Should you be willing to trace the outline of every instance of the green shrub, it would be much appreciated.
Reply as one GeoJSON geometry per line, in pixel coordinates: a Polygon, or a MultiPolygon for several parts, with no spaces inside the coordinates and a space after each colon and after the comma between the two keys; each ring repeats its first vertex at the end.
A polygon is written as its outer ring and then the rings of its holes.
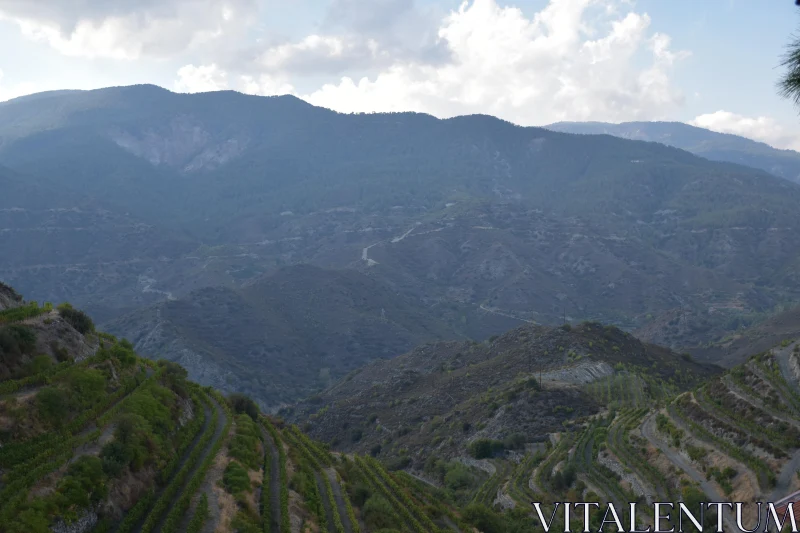
{"type": "Polygon", "coordinates": [[[251,469],[258,469],[261,462],[261,437],[260,432],[255,422],[247,414],[241,414],[236,417],[236,432],[231,440],[229,447],[229,455],[251,469]]]}
{"type": "Polygon", "coordinates": [[[444,477],[444,483],[447,488],[454,491],[467,489],[473,486],[474,481],[474,477],[467,467],[459,463],[452,463],[449,467],[444,477]]]}
{"type": "Polygon", "coordinates": [[[59,306],[59,315],[68,323],[79,332],[84,335],[94,331],[94,324],[89,316],[82,311],[74,309],[70,306],[59,306]]]}
{"type": "Polygon", "coordinates": [[[490,439],[477,439],[468,444],[468,451],[475,459],[482,459],[491,457],[496,453],[503,450],[503,444],[502,442],[490,439]]]}
{"type": "Polygon", "coordinates": [[[237,393],[229,395],[228,399],[234,412],[238,414],[247,414],[254,421],[258,420],[258,418],[260,411],[256,403],[249,397],[243,394],[237,393]]]}
{"type": "Polygon", "coordinates": [[[389,501],[379,495],[372,495],[366,501],[363,507],[363,515],[365,523],[370,530],[378,530],[391,527],[396,526],[400,523],[400,518],[395,511],[389,501]]]}
{"type": "Polygon", "coordinates": [[[234,495],[244,491],[249,491],[251,487],[249,476],[246,468],[236,461],[231,461],[226,468],[223,474],[223,485],[228,492],[234,495]]]}
{"type": "Polygon", "coordinates": [[[54,427],[60,427],[65,421],[69,413],[69,400],[65,391],[56,387],[48,387],[41,390],[36,396],[36,404],[39,417],[54,427]]]}

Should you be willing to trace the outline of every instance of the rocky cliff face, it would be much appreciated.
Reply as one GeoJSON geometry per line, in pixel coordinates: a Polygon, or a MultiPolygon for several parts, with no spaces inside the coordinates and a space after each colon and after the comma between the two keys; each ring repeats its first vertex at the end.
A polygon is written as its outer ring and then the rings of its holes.
{"type": "Polygon", "coordinates": [[[19,306],[22,302],[22,297],[12,288],[4,283],[0,282],[0,310],[8,309],[19,306]]]}
{"type": "Polygon", "coordinates": [[[228,137],[218,132],[213,134],[198,118],[188,115],[174,117],[164,126],[150,127],[137,131],[132,129],[110,128],[107,134],[117,145],[131,153],[148,161],[154,165],[166,165],[184,172],[214,169],[237,157],[249,146],[249,140],[244,134],[228,137]]]}

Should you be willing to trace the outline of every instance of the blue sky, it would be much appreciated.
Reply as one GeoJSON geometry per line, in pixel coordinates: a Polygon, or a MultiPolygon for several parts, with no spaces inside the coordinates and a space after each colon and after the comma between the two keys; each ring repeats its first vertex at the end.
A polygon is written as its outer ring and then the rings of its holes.
{"type": "Polygon", "coordinates": [[[442,116],[475,113],[493,114],[523,125],[542,125],[561,120],[677,120],[758,139],[782,148],[800,149],[800,120],[796,107],[776,94],[780,57],[792,35],[800,28],[800,9],[790,0],[519,0],[187,0],[0,0],[0,100],[42,90],[150,83],[183,92],[230,89],[259,94],[292,93],[315,104],[343,111],[415,110],[442,116]]]}

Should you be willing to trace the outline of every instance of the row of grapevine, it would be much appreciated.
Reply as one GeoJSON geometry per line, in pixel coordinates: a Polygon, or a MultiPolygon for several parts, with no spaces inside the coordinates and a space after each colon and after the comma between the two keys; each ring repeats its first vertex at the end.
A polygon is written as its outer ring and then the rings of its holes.
{"type": "MultiPolygon", "coordinates": [[[[472,527],[465,523],[460,516],[456,515],[449,506],[444,503],[446,495],[441,493],[441,489],[432,486],[428,486],[423,482],[408,473],[401,470],[393,473],[393,476],[404,489],[409,491],[416,500],[435,510],[442,515],[448,517],[455,526],[455,530],[466,532],[472,530],[472,527]],[[428,498],[428,493],[432,494],[428,498]],[[425,486],[424,490],[420,487],[425,486]]],[[[527,507],[532,499],[524,502],[527,507]]]]}
{"type": "MultiPolygon", "coordinates": [[[[233,417],[226,401],[220,403],[223,410],[226,421],[224,428],[219,437],[213,444],[210,450],[204,457],[202,462],[183,489],[179,498],[168,514],[161,529],[161,533],[175,533],[179,527],[180,521],[190,507],[191,500],[205,478],[218,453],[221,449],[230,430],[231,425],[233,421],[233,417]]],[[[202,445],[201,452],[205,447],[207,443],[202,445]]],[[[214,432],[216,429],[216,419],[214,425],[214,432]]]]}
{"type": "Polygon", "coordinates": [[[279,475],[281,491],[280,494],[281,516],[280,529],[281,533],[291,533],[291,530],[288,507],[288,479],[286,463],[287,459],[282,439],[279,432],[269,421],[266,417],[262,417],[262,423],[272,437],[278,449],[279,457],[279,475]]]}
{"type": "Polygon", "coordinates": [[[639,409],[620,413],[612,424],[609,432],[608,445],[612,452],[639,476],[660,494],[652,496],[658,496],[662,498],[672,496],[670,486],[664,482],[664,476],[643,457],[631,447],[629,440],[629,432],[640,423],[647,409],[639,409]]]}
{"type": "Polygon", "coordinates": [[[560,461],[566,457],[572,442],[572,435],[562,435],[560,441],[544,462],[539,466],[534,475],[536,485],[542,490],[547,492],[549,488],[545,482],[545,475],[549,476],[553,469],[560,461]]]}
{"type": "Polygon", "coordinates": [[[186,533],[200,533],[209,516],[209,509],[207,495],[202,493],[194,514],[189,522],[186,533]]]}
{"type": "MultiPolygon", "coordinates": [[[[161,472],[160,479],[166,482],[175,472],[181,459],[200,432],[207,419],[207,412],[202,408],[202,416],[195,416],[190,423],[181,430],[181,436],[172,459],[161,472]]],[[[134,506],[128,511],[120,524],[117,533],[127,533],[133,530],[142,520],[156,498],[156,491],[152,488],[145,495],[141,496],[134,506]]],[[[194,392],[192,398],[196,409],[200,409],[201,403],[207,402],[207,398],[202,393],[194,392]]]]}
{"type": "MultiPolygon", "coordinates": [[[[118,402],[98,420],[98,429],[86,434],[73,436],[66,434],[56,434],[54,438],[37,446],[31,446],[32,453],[40,452],[29,460],[17,466],[4,477],[6,484],[0,492],[0,523],[12,515],[21,503],[26,500],[28,489],[41,478],[57,469],[74,455],[75,450],[87,443],[96,440],[101,434],[101,428],[122,408],[123,402],[118,402]]],[[[107,407],[109,401],[89,411],[95,416],[103,408],[107,407]]],[[[111,402],[117,401],[119,397],[111,396],[111,402]]],[[[77,422],[73,428],[76,432],[80,428],[77,422]]],[[[127,386],[120,391],[128,390],[127,386]]],[[[87,424],[82,421],[81,425],[87,424]]]]}
{"type": "Polygon", "coordinates": [[[338,484],[341,488],[342,496],[345,505],[348,518],[350,522],[353,533],[360,533],[360,526],[349,498],[347,493],[346,486],[338,472],[336,474],[338,484]]]}
{"type": "Polygon", "coordinates": [[[211,440],[214,434],[220,413],[216,405],[212,403],[211,406],[212,412],[211,423],[206,428],[196,445],[192,449],[189,456],[169,484],[165,487],[148,514],[140,530],[141,533],[151,533],[157,525],[172,500],[201,456],[206,446],[211,440]]]}
{"type": "Polygon", "coordinates": [[[755,366],[763,371],[768,380],[776,389],[780,391],[783,397],[792,407],[796,412],[800,412],[800,396],[794,388],[788,384],[785,378],[776,364],[771,368],[761,361],[755,361],[755,366]]]}
{"type": "Polygon", "coordinates": [[[784,451],[792,450],[796,447],[797,443],[788,433],[772,430],[766,422],[771,416],[762,411],[763,415],[755,418],[763,423],[758,424],[748,417],[739,416],[716,399],[708,395],[703,387],[694,392],[694,396],[706,412],[719,419],[748,433],[756,440],[760,440],[761,435],[769,439],[770,444],[775,443],[784,451]]]}
{"type": "Polygon", "coordinates": [[[379,479],[361,457],[355,456],[355,463],[373,490],[382,494],[402,517],[406,520],[413,530],[417,533],[430,533],[438,529],[426,530],[416,519],[411,513],[389,489],[381,483],[379,479]]]}
{"type": "Polygon", "coordinates": [[[508,466],[505,462],[495,463],[497,469],[495,474],[491,475],[487,481],[483,484],[473,498],[472,503],[481,503],[492,506],[497,494],[499,488],[506,478],[508,473],[508,466]]]}
{"type": "MultiPolygon", "coordinates": [[[[292,451],[296,452],[300,455],[294,459],[295,467],[306,474],[309,480],[318,480],[318,474],[321,470],[321,466],[311,452],[302,444],[298,440],[291,430],[291,428],[285,428],[283,434],[292,451]]],[[[319,530],[323,531],[327,530],[327,519],[321,495],[320,494],[321,484],[316,482],[304,487],[306,491],[303,495],[305,497],[309,507],[313,510],[318,520],[319,530]]]]}
{"type": "Polygon", "coordinates": [[[538,453],[525,457],[514,472],[510,481],[510,489],[512,498],[521,505],[528,506],[530,501],[534,500],[535,496],[529,486],[528,482],[531,474],[535,468],[542,460],[542,455],[538,453]]]}
{"type": "Polygon", "coordinates": [[[100,436],[101,432],[98,430],[82,437],[71,440],[68,445],[60,446],[58,455],[50,455],[49,460],[19,474],[12,482],[8,482],[0,492],[0,525],[8,523],[16,513],[20,505],[26,501],[30,487],[45,476],[56,470],[72,457],[76,448],[86,443],[95,440],[100,436]]]}
{"type": "Polygon", "coordinates": [[[695,437],[717,446],[731,457],[742,462],[752,469],[757,475],[759,486],[763,489],[769,489],[775,482],[775,475],[771,468],[760,458],[748,452],[743,448],[736,446],[717,436],[692,420],[683,410],[678,402],[674,402],[668,406],[669,415],[678,420],[679,420],[689,428],[695,437]]]}
{"type": "Polygon", "coordinates": [[[328,466],[336,463],[336,461],[334,456],[330,452],[308,437],[308,436],[293,425],[288,428],[288,431],[292,433],[296,439],[304,445],[314,456],[319,464],[328,466]]]}
{"type": "Polygon", "coordinates": [[[78,362],[72,361],[62,361],[36,374],[22,378],[13,380],[6,380],[0,383],[0,395],[12,394],[29,387],[35,387],[50,384],[55,378],[68,369],[75,367],[85,367],[102,359],[108,355],[96,353],[95,354],[85,358],[78,362]]]}
{"type": "Polygon", "coordinates": [[[271,490],[272,462],[272,455],[271,446],[269,446],[267,440],[269,437],[265,435],[264,442],[264,458],[263,473],[261,493],[261,509],[262,527],[263,533],[271,533],[272,525],[271,490]]]}
{"type": "Polygon", "coordinates": [[[12,394],[26,388],[44,385],[50,383],[52,378],[75,364],[71,361],[63,361],[39,373],[19,379],[3,381],[0,385],[0,395],[12,394]]]}
{"type": "Polygon", "coordinates": [[[46,434],[31,440],[11,444],[0,449],[0,467],[13,467],[13,471],[5,476],[7,482],[14,471],[27,471],[31,465],[38,464],[54,453],[59,442],[68,445],[69,439],[82,430],[90,423],[97,420],[98,425],[102,425],[119,411],[120,401],[148,382],[157,379],[157,374],[146,379],[143,372],[136,376],[126,380],[125,385],[113,394],[106,396],[103,402],[84,412],[64,428],[61,432],[46,434]]]}
{"type": "Polygon", "coordinates": [[[380,482],[384,483],[391,491],[393,496],[397,496],[403,506],[411,512],[416,523],[422,523],[426,527],[428,532],[434,532],[439,529],[422,510],[414,503],[385,470],[381,464],[375,459],[370,457],[366,457],[361,461],[369,468],[371,468],[373,473],[376,474],[380,482]]]}

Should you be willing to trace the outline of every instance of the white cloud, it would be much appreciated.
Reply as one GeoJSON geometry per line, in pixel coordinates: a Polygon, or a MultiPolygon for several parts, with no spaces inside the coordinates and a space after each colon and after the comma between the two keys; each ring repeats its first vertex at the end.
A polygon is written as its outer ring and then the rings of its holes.
{"type": "Polygon", "coordinates": [[[255,77],[247,75],[241,76],[241,91],[250,94],[265,96],[270,96],[288,94],[295,94],[295,90],[293,86],[284,79],[280,77],[275,77],[268,75],[262,75],[255,77]]]}
{"type": "Polygon", "coordinates": [[[280,72],[298,74],[314,74],[335,73],[348,69],[373,65],[380,60],[385,64],[391,62],[392,58],[375,40],[352,36],[341,36],[312,34],[298,42],[281,44],[267,49],[256,59],[256,66],[269,72],[280,72]]]}
{"type": "Polygon", "coordinates": [[[200,44],[212,42],[222,37],[242,35],[241,28],[253,20],[256,9],[256,0],[37,0],[0,0],[0,19],[15,22],[23,35],[30,39],[46,43],[64,55],[94,58],[133,59],[145,56],[168,57],[200,44]]]}
{"type": "Polygon", "coordinates": [[[18,83],[10,86],[4,83],[4,72],[0,68],[0,102],[2,102],[15,98],[33,93],[41,90],[43,90],[32,83],[18,83]]]}
{"type": "MultiPolygon", "coordinates": [[[[230,87],[228,72],[213,63],[212,64],[196,66],[192,64],[186,65],[180,68],[177,73],[178,77],[174,84],[173,88],[176,92],[191,93],[225,90],[230,87]]],[[[268,96],[295,93],[295,89],[284,77],[263,74],[258,76],[244,75],[234,79],[234,89],[249,94],[268,96]]]]}
{"type": "Polygon", "coordinates": [[[396,61],[372,78],[365,77],[357,81],[347,76],[334,84],[327,84],[304,97],[312,103],[346,112],[415,110],[442,116],[473,113],[490,113],[520,124],[544,124],[561,120],[599,120],[614,121],[663,118],[683,103],[683,96],[670,82],[670,68],[688,53],[671,51],[669,37],[663,34],[647,34],[651,19],[645,14],[619,11],[627,4],[614,0],[553,0],[542,10],[529,19],[517,8],[499,6],[495,0],[475,0],[463,4],[442,21],[437,35],[450,52],[450,62],[430,65],[420,61],[396,61]],[[590,10],[597,6],[601,8],[598,13],[590,10]]]}
{"type": "Polygon", "coordinates": [[[791,131],[773,118],[765,116],[749,117],[722,110],[697,116],[689,124],[722,133],[730,133],[761,141],[778,148],[795,150],[800,151],[800,134],[797,130],[791,131]]]}
{"type": "Polygon", "coordinates": [[[215,64],[196,66],[190,64],[183,67],[178,70],[178,79],[173,86],[176,92],[188,93],[205,92],[223,90],[228,88],[227,73],[221,69],[215,64]]]}

